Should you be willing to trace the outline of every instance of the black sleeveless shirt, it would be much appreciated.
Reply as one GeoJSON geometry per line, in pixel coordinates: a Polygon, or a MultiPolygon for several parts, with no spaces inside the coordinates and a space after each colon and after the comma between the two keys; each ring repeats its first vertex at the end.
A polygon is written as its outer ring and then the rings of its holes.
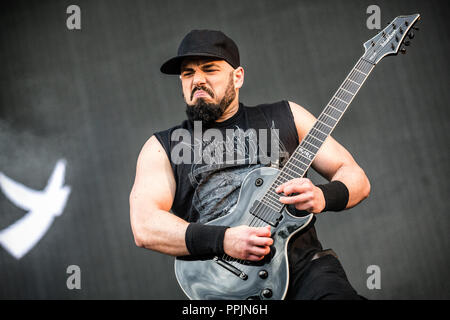
{"type": "MultiPolygon", "coordinates": [[[[171,211],[176,215],[189,222],[198,222],[205,223],[228,213],[233,209],[237,202],[242,181],[251,170],[269,164],[268,160],[275,160],[274,156],[278,155],[278,162],[282,167],[299,143],[299,139],[292,113],[288,102],[284,100],[276,103],[248,107],[240,103],[238,111],[230,118],[222,122],[215,122],[213,127],[207,127],[201,124],[201,131],[198,123],[186,120],[179,125],[154,134],[165,150],[170,161],[176,182],[176,191],[171,211]],[[215,135],[205,136],[213,128],[215,135]],[[227,158],[230,154],[234,154],[233,159],[227,158]],[[274,143],[280,144],[274,149],[274,143]],[[230,146],[235,149],[230,151],[230,146]]],[[[322,248],[315,231],[314,222],[308,227],[294,235],[289,244],[289,259],[296,268],[302,266],[304,261],[322,248]]],[[[290,206],[289,211],[293,214],[303,214],[290,206]]]]}

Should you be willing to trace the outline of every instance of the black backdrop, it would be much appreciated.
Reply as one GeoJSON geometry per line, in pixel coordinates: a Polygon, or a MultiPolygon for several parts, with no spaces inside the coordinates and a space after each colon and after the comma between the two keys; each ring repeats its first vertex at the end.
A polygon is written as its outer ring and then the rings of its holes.
{"type": "MultiPolygon", "coordinates": [[[[66,159],[65,184],[72,188],[66,206],[40,241],[22,259],[16,259],[0,245],[0,298],[80,299],[185,299],[173,275],[173,258],[135,247],[130,227],[128,198],[134,178],[136,160],[141,147],[152,133],[178,123],[184,119],[184,107],[178,78],[159,74],[159,64],[175,53],[180,40],[189,30],[197,28],[220,29],[234,39],[240,47],[242,64],[246,72],[245,84],[240,94],[242,102],[253,104],[288,99],[303,105],[317,116],[363,51],[361,45],[379,31],[366,28],[368,1],[94,1],[2,1],[0,11],[0,173],[35,190],[43,189],[58,159],[66,159]],[[81,7],[81,30],[68,30],[66,9],[71,3],[81,7]],[[66,285],[68,265],[78,265],[81,270],[81,290],[69,290],[66,285]]],[[[317,230],[324,247],[332,247],[339,255],[351,282],[360,293],[371,299],[450,299],[448,270],[450,265],[449,219],[449,73],[448,1],[404,1],[380,1],[382,28],[397,15],[420,13],[422,18],[419,31],[406,55],[386,58],[377,66],[333,134],[353,155],[366,172],[372,183],[372,196],[359,206],[344,213],[326,213],[318,217],[317,230]],[[380,266],[381,289],[369,290],[366,284],[370,264],[380,266]]],[[[0,231],[24,216],[27,211],[17,207],[0,189],[0,231]]],[[[313,174],[311,179],[320,183],[321,178],[313,174]]]]}

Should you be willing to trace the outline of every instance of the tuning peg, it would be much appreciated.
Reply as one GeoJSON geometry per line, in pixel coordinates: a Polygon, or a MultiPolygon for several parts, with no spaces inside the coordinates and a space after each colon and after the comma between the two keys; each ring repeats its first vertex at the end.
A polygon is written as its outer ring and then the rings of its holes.
{"type": "Polygon", "coordinates": [[[410,45],[410,41],[409,40],[405,40],[404,43],[405,46],[409,46],[410,45]]]}
{"type": "Polygon", "coordinates": [[[415,35],[413,31],[411,31],[408,33],[408,37],[411,39],[413,39],[415,35]]]}
{"type": "Polygon", "coordinates": [[[421,30],[417,27],[415,26],[414,26],[411,28],[417,31],[421,30]]]}
{"type": "Polygon", "coordinates": [[[404,54],[406,53],[406,50],[403,46],[400,50],[401,53],[404,54]]]}

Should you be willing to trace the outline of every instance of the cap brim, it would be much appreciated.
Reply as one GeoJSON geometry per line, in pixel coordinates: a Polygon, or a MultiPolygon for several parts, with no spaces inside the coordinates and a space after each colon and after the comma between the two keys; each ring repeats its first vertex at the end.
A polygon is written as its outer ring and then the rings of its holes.
{"type": "Polygon", "coordinates": [[[224,58],[213,54],[201,53],[193,53],[191,54],[186,54],[172,58],[167,61],[161,66],[160,71],[163,73],[173,75],[179,75],[181,72],[181,66],[182,62],[185,58],[194,57],[205,57],[216,58],[222,60],[224,60],[224,58]]]}

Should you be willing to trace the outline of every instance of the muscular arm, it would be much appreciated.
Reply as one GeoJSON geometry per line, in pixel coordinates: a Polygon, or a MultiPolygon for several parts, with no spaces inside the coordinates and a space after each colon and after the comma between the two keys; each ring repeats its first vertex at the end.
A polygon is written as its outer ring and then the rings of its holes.
{"type": "MultiPolygon", "coordinates": [[[[367,198],[370,192],[370,184],[368,179],[364,172],[359,166],[348,151],[333,138],[330,135],[325,141],[313,161],[312,166],[316,171],[329,181],[338,180],[342,182],[347,186],[349,193],[349,199],[346,209],[350,208],[356,205],[366,198],[367,198]]],[[[293,114],[300,142],[304,138],[316,121],[314,116],[302,107],[292,102],[289,102],[293,114]]],[[[319,193],[322,197],[320,200],[323,201],[323,193],[315,188],[315,192],[319,193]]]]}
{"type": "MultiPolygon", "coordinates": [[[[130,196],[130,220],[136,245],[142,247],[175,256],[188,255],[189,251],[186,246],[185,237],[188,222],[169,212],[174,200],[176,185],[171,166],[165,151],[157,139],[153,135],[143,147],[138,159],[135,181],[130,196]]],[[[238,226],[226,230],[224,240],[224,249],[227,254],[235,258],[255,261],[260,260],[270,251],[269,247],[274,242],[270,237],[270,227],[258,227],[238,226]]]]}
{"type": "Polygon", "coordinates": [[[138,158],[135,181],[130,196],[130,220],[136,245],[145,248],[176,256],[181,255],[187,255],[188,251],[185,244],[185,233],[188,223],[184,220],[169,212],[172,205],[175,193],[176,185],[170,163],[165,151],[157,139],[153,135],[144,145],[138,158]]]}

